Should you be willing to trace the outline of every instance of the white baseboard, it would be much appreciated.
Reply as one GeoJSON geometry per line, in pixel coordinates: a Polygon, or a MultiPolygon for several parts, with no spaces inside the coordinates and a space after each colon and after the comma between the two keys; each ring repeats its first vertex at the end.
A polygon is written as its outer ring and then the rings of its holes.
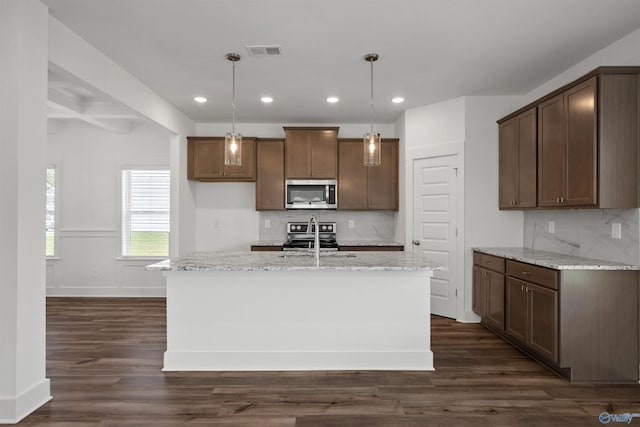
{"type": "Polygon", "coordinates": [[[15,424],[43,405],[51,399],[50,388],[50,380],[45,378],[42,382],[36,385],[14,398],[0,398],[0,424],[15,424]]]}
{"type": "Polygon", "coordinates": [[[476,315],[473,311],[465,311],[462,317],[457,318],[456,321],[457,321],[461,323],[480,323],[480,317],[476,315]]]}
{"type": "Polygon", "coordinates": [[[163,371],[275,371],[326,370],[403,370],[434,371],[432,351],[400,352],[371,352],[367,351],[359,352],[324,351],[316,352],[278,352],[271,351],[225,352],[209,351],[179,352],[166,351],[164,355],[164,366],[163,371]]]}
{"type": "Polygon", "coordinates": [[[140,288],[46,288],[46,295],[49,297],[166,297],[166,288],[146,288],[142,287],[140,288]]]}

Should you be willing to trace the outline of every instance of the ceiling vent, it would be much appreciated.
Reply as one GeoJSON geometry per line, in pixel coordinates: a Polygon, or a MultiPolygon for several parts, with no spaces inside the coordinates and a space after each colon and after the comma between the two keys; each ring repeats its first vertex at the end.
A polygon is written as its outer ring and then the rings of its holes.
{"type": "Polygon", "coordinates": [[[254,45],[252,46],[246,46],[248,51],[251,56],[278,56],[282,55],[282,50],[281,46],[277,45],[254,45]]]}

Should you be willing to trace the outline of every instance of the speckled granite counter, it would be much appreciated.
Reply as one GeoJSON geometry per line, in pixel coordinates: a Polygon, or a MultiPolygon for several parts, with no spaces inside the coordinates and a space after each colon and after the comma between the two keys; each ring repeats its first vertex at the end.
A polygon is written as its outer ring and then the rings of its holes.
{"type": "Polygon", "coordinates": [[[640,270],[640,266],[593,259],[563,254],[520,247],[481,247],[472,249],[475,251],[536,265],[559,270],[640,270]]]}
{"type": "Polygon", "coordinates": [[[339,252],[321,253],[319,266],[316,266],[314,258],[311,254],[302,252],[238,252],[234,253],[216,252],[196,252],[187,256],[164,261],[147,266],[147,270],[180,271],[280,271],[321,270],[354,271],[419,271],[440,270],[442,266],[426,260],[419,255],[403,252],[339,252]]]}

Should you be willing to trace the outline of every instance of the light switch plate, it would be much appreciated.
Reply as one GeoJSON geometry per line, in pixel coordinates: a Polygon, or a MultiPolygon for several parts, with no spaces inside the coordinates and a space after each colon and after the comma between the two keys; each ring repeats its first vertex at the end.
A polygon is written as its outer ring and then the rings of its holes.
{"type": "Polygon", "coordinates": [[[354,228],[354,220],[350,219],[348,221],[348,228],[350,228],[350,229],[354,228]]]}
{"type": "Polygon", "coordinates": [[[612,238],[619,239],[621,239],[621,223],[612,223],[612,227],[611,234],[612,238]]]}
{"type": "Polygon", "coordinates": [[[270,229],[271,227],[271,223],[270,219],[265,219],[264,224],[265,229],[270,229]]]}
{"type": "Polygon", "coordinates": [[[548,221],[548,231],[550,234],[554,234],[555,232],[555,222],[553,221],[548,221]]]}

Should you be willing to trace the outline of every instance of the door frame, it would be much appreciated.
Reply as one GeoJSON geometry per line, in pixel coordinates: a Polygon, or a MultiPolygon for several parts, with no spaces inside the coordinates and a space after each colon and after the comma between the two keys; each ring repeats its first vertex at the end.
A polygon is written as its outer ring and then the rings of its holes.
{"type": "Polygon", "coordinates": [[[450,143],[413,148],[406,151],[405,162],[405,198],[406,202],[405,219],[405,248],[413,250],[413,240],[414,232],[413,228],[414,220],[414,165],[417,160],[455,155],[457,160],[458,170],[456,185],[456,201],[457,205],[456,220],[458,232],[456,238],[456,272],[455,270],[457,296],[456,307],[456,321],[466,322],[465,302],[468,298],[471,302],[471,290],[466,288],[464,249],[464,175],[464,141],[454,141],[450,143]]]}

